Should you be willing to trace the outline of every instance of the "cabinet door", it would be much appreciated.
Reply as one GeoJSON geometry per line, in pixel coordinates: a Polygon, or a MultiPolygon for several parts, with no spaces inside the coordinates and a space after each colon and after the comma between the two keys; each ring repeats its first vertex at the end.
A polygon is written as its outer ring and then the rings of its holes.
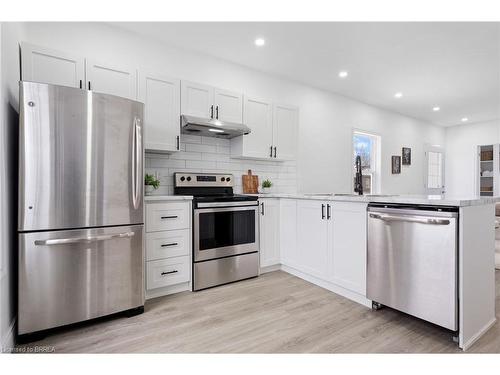
{"type": "Polygon", "coordinates": [[[103,64],[87,59],[86,62],[86,73],[87,83],[86,88],[101,93],[110,94],[134,100],[137,100],[137,72],[135,69],[131,68],[115,66],[108,64],[103,64]]]}
{"type": "Polygon", "coordinates": [[[215,112],[215,118],[224,121],[236,123],[243,123],[243,96],[242,94],[224,90],[216,88],[214,92],[215,112]]]}
{"type": "Polygon", "coordinates": [[[293,199],[280,199],[280,254],[281,262],[282,264],[296,268],[300,265],[300,262],[297,244],[297,201],[293,199]]]}
{"type": "Polygon", "coordinates": [[[328,226],[328,222],[326,219],[326,202],[311,200],[298,200],[297,205],[297,241],[301,271],[325,280],[327,276],[328,226]]]}
{"type": "Polygon", "coordinates": [[[179,150],[180,124],[180,80],[146,72],[139,72],[139,100],[143,101],[145,105],[144,117],[145,119],[145,149],[149,150],[170,152],[179,150]]]}
{"type": "Polygon", "coordinates": [[[21,72],[22,80],[66,86],[78,88],[85,82],[85,62],[84,58],[79,56],[60,51],[53,50],[23,42],[21,45],[21,72]]]}
{"type": "Polygon", "coordinates": [[[260,219],[260,266],[263,267],[279,264],[280,263],[279,242],[279,200],[275,199],[263,199],[259,201],[261,206],[260,219]]]}
{"type": "Polygon", "coordinates": [[[330,250],[332,252],[331,265],[330,281],[347,289],[362,295],[366,295],[366,278],[367,226],[367,205],[362,203],[357,203],[335,202],[332,207],[332,219],[330,222],[333,227],[333,237],[330,242],[332,246],[330,250]]]}
{"type": "Polygon", "coordinates": [[[298,108],[279,104],[275,104],[273,107],[273,147],[276,147],[276,159],[285,160],[293,160],[296,158],[297,146],[298,122],[298,108]]]}
{"type": "Polygon", "coordinates": [[[210,86],[186,81],[181,81],[181,114],[205,118],[215,118],[214,97],[214,88],[210,86]]]}
{"type": "Polygon", "coordinates": [[[270,101],[249,97],[245,97],[244,102],[244,122],[251,130],[250,134],[242,136],[241,140],[243,144],[241,150],[242,156],[247,157],[264,159],[265,158],[271,158],[272,134],[272,105],[270,101]]]}

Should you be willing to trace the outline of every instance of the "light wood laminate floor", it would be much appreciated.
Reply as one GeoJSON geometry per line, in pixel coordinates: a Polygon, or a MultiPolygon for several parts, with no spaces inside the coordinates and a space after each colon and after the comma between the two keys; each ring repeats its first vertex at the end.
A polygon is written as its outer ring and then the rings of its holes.
{"type": "MultiPolygon", "coordinates": [[[[276,271],[245,281],[194,293],[187,292],[146,301],[145,314],[129,318],[120,317],[58,332],[30,345],[42,345],[53,346],[56,353],[68,352],[91,353],[126,353],[135,352],[158,353],[314,353],[426,353],[461,352],[453,342],[449,332],[433,325],[387,308],[378,311],[374,311],[282,271],[276,271]]],[[[500,353],[500,323],[498,323],[468,351],[500,353]]],[[[496,309],[498,320],[500,308],[500,271],[496,271],[496,309]]]]}

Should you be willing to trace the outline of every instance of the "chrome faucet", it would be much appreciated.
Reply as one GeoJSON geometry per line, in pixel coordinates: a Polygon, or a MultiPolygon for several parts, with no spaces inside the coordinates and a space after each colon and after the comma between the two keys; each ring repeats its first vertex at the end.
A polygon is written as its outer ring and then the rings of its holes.
{"type": "Polygon", "coordinates": [[[361,158],[358,154],[355,161],[356,169],[355,184],[354,191],[358,193],[359,195],[363,195],[362,173],[361,158]]]}

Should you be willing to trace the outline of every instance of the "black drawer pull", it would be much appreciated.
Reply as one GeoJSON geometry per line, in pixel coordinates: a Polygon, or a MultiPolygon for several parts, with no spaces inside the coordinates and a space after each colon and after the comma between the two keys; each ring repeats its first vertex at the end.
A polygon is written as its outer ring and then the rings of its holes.
{"type": "Polygon", "coordinates": [[[169,243],[167,244],[162,244],[161,247],[165,247],[174,246],[178,245],[178,243],[169,243]]]}
{"type": "Polygon", "coordinates": [[[170,274],[173,274],[178,272],[178,270],[172,270],[174,271],[162,272],[161,274],[162,276],[170,274]]]}
{"type": "Polygon", "coordinates": [[[161,216],[161,219],[174,219],[179,217],[176,215],[174,216],[161,216]]]}

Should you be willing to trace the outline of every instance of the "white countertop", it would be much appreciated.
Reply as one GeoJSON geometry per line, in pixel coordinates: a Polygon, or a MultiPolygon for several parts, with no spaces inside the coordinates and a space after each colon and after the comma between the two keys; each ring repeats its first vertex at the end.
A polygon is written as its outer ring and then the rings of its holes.
{"type": "Polygon", "coordinates": [[[151,201],[175,201],[192,200],[194,196],[174,195],[147,195],[143,197],[146,202],[151,201]]]}
{"type": "Polygon", "coordinates": [[[349,195],[315,194],[308,194],[271,193],[267,194],[256,194],[261,198],[277,198],[300,199],[306,199],[328,201],[336,201],[368,203],[376,202],[380,203],[409,204],[436,205],[449,206],[456,206],[460,207],[478,205],[492,204],[500,201],[500,197],[456,197],[444,195],[398,195],[376,196],[365,195],[361,196],[355,195],[349,195]]]}

